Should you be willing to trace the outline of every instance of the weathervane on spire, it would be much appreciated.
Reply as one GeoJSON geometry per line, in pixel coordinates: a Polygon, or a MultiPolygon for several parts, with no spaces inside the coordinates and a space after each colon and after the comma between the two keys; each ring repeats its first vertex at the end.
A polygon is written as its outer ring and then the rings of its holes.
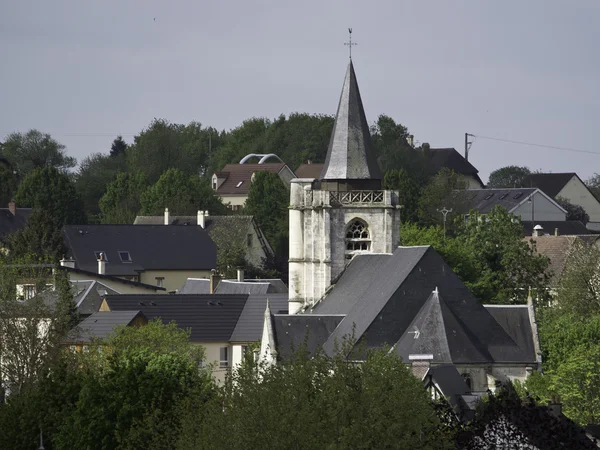
{"type": "Polygon", "coordinates": [[[349,34],[349,42],[343,44],[349,47],[349,56],[351,60],[351,56],[352,46],[354,46],[358,45],[357,43],[353,43],[352,40],[352,28],[348,28],[349,34]]]}

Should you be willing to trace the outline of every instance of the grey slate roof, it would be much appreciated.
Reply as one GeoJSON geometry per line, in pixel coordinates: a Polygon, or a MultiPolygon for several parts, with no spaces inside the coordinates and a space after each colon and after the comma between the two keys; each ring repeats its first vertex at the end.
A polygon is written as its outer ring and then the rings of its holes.
{"type": "Polygon", "coordinates": [[[231,341],[236,342],[257,342],[261,340],[263,329],[267,298],[269,302],[270,310],[275,314],[283,314],[288,312],[288,294],[270,294],[268,295],[250,295],[246,303],[231,337],[231,341]]]}
{"type": "Polygon", "coordinates": [[[110,311],[123,311],[140,310],[150,320],[160,317],[164,324],[175,321],[180,328],[191,330],[191,341],[200,342],[225,342],[229,341],[239,319],[248,297],[247,295],[118,295],[116,296],[106,296],[106,302],[110,311]]]}
{"type": "Polygon", "coordinates": [[[315,179],[319,178],[323,168],[325,164],[321,163],[306,163],[301,165],[295,170],[295,174],[297,178],[315,178],[315,179]]]}
{"type": "Polygon", "coordinates": [[[510,189],[478,189],[468,190],[464,192],[465,199],[469,209],[474,209],[483,214],[487,214],[497,205],[504,207],[507,211],[511,211],[535,192],[536,188],[512,188],[510,189]]]}
{"type": "Polygon", "coordinates": [[[306,343],[306,349],[309,353],[313,354],[322,347],[343,319],[344,315],[281,315],[273,314],[273,326],[278,354],[279,359],[287,359],[297,349],[302,345],[306,343]]]}
{"type": "Polygon", "coordinates": [[[341,94],[335,121],[329,145],[325,162],[320,178],[324,180],[348,180],[369,179],[378,180],[382,178],[371,141],[369,126],[365,115],[353,64],[350,59],[341,94]]]}
{"type": "Polygon", "coordinates": [[[568,221],[536,221],[532,223],[531,221],[522,221],[525,236],[532,236],[533,226],[539,225],[543,228],[542,233],[551,235],[555,235],[555,229],[558,229],[558,235],[591,235],[590,231],[586,227],[581,221],[568,221]]]}
{"type": "Polygon", "coordinates": [[[68,255],[74,258],[78,269],[97,272],[97,261],[95,252],[103,252],[107,258],[106,275],[135,275],[142,270],[209,270],[216,267],[216,246],[202,227],[173,227],[154,225],[68,225],[62,228],[66,244],[69,249],[68,255]],[[123,262],[119,256],[119,251],[128,251],[131,256],[131,262],[123,262]]]}
{"type": "Polygon", "coordinates": [[[210,294],[210,279],[188,278],[186,281],[178,291],[178,294],[210,294]]]}
{"type": "Polygon", "coordinates": [[[429,164],[429,168],[432,174],[436,174],[443,168],[447,168],[459,174],[473,176],[483,187],[483,183],[478,174],[479,171],[469,162],[454,148],[430,148],[428,152],[424,153],[428,156],[429,164]]]}
{"type": "MultiPolygon", "coordinates": [[[[281,280],[262,280],[248,281],[240,282],[236,280],[222,280],[218,285],[215,291],[216,294],[253,294],[257,295],[271,293],[281,293],[281,287],[278,281],[282,284],[281,280]]],[[[286,288],[283,292],[287,292],[286,288]]]]}
{"type": "Polygon", "coordinates": [[[113,332],[114,328],[118,326],[128,326],[139,316],[143,317],[143,313],[137,309],[133,311],[122,311],[96,312],[81,322],[70,339],[71,342],[89,342],[94,338],[103,339],[113,332]]]}
{"type": "Polygon", "coordinates": [[[528,309],[527,305],[485,305],[486,309],[520,348],[523,349],[524,353],[534,360],[536,356],[528,309]]]}
{"type": "Polygon", "coordinates": [[[27,220],[32,210],[31,208],[16,208],[16,214],[14,215],[10,212],[9,208],[0,208],[0,239],[4,239],[9,234],[24,228],[26,225],[27,220]]]}
{"type": "Polygon", "coordinates": [[[458,363],[514,362],[535,363],[537,359],[526,348],[521,348],[479,302],[435,250],[428,246],[420,247],[399,247],[391,256],[381,255],[379,264],[361,264],[361,258],[373,259],[377,255],[358,255],[349,265],[332,289],[314,309],[313,313],[346,313],[345,317],[327,339],[323,347],[327,354],[331,354],[336,344],[354,333],[359,345],[363,343],[368,348],[378,348],[396,344],[397,350],[406,359],[410,353],[419,353],[428,348],[434,352],[434,363],[454,362],[458,363]],[[415,339],[415,327],[419,329],[419,337],[415,339]],[[430,295],[436,290],[440,293],[437,297],[430,295]],[[445,334],[438,328],[443,324],[445,334]]]}
{"type": "Polygon", "coordinates": [[[107,295],[117,295],[121,293],[107,286],[100,282],[93,280],[78,280],[76,281],[71,281],[73,293],[73,299],[80,315],[84,317],[98,312],[103,299],[107,295]]]}
{"type": "Polygon", "coordinates": [[[555,198],[564,187],[573,177],[577,177],[577,173],[537,173],[526,176],[523,180],[523,187],[531,187],[538,188],[543,191],[552,198],[555,198]]]}

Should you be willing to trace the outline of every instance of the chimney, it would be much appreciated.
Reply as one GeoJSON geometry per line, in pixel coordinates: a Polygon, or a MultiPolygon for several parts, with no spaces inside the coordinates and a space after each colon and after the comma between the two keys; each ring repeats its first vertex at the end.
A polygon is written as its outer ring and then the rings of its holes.
{"type": "Polygon", "coordinates": [[[309,165],[313,162],[310,160],[311,159],[307,160],[307,164],[309,164],[309,165]]]}
{"type": "Polygon", "coordinates": [[[169,215],[169,211],[168,208],[165,208],[164,215],[164,225],[169,225],[170,223],[169,215]]]}
{"type": "Polygon", "coordinates": [[[210,294],[213,294],[218,286],[222,278],[217,272],[214,268],[211,272],[210,279],[209,290],[210,294]]]}
{"type": "Polygon", "coordinates": [[[414,148],[414,135],[408,135],[407,138],[407,142],[409,146],[414,148]]]}
{"type": "Polygon", "coordinates": [[[555,236],[559,236],[559,229],[557,228],[555,228],[554,233],[555,236]]]}
{"type": "Polygon", "coordinates": [[[532,237],[538,237],[543,235],[543,228],[542,226],[538,224],[539,225],[535,225],[532,232],[532,237]]]}
{"type": "Polygon", "coordinates": [[[197,222],[198,226],[201,226],[204,230],[205,226],[205,212],[200,210],[198,210],[197,215],[197,222]]]}
{"type": "Polygon", "coordinates": [[[243,282],[244,280],[244,274],[245,276],[244,269],[242,268],[238,268],[237,271],[237,281],[239,282],[243,282]]]}
{"type": "Polygon", "coordinates": [[[100,253],[100,256],[98,260],[98,274],[103,275],[105,274],[106,270],[106,262],[105,258],[104,253],[100,253]]]}
{"type": "Polygon", "coordinates": [[[75,268],[75,260],[69,257],[68,260],[64,255],[60,262],[61,267],[75,268]]]}
{"type": "Polygon", "coordinates": [[[11,212],[13,216],[16,215],[16,206],[15,202],[11,200],[8,204],[9,211],[11,212]]]}

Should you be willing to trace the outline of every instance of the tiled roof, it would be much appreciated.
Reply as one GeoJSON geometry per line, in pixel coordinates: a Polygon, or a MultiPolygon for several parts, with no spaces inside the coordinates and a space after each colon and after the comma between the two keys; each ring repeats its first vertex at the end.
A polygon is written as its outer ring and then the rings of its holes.
{"type": "Polygon", "coordinates": [[[97,272],[98,265],[96,252],[103,252],[107,259],[106,275],[135,275],[142,270],[210,270],[216,267],[216,247],[206,231],[200,227],[172,227],[156,225],[68,225],[62,228],[66,244],[69,249],[69,255],[75,259],[77,268],[91,272],[97,272]],[[119,252],[129,252],[130,261],[122,260],[119,252]]]}
{"type": "Polygon", "coordinates": [[[523,179],[523,187],[531,187],[538,188],[543,191],[552,198],[555,198],[563,188],[572,178],[578,175],[575,173],[537,173],[528,175],[523,179]]]}
{"type": "Polygon", "coordinates": [[[549,258],[548,272],[553,277],[551,278],[553,285],[559,281],[564,269],[570,250],[578,238],[574,236],[552,236],[527,237],[525,239],[528,243],[535,242],[536,252],[549,258]]]}
{"type": "Polygon", "coordinates": [[[77,280],[71,282],[73,293],[73,300],[77,308],[80,315],[84,317],[92,314],[98,312],[105,295],[117,295],[121,293],[96,280],[77,280]]]}
{"type": "Polygon", "coordinates": [[[182,286],[178,291],[178,294],[210,294],[210,279],[188,278],[182,286]]]}
{"type": "Polygon", "coordinates": [[[164,325],[174,320],[180,329],[190,329],[191,333],[190,339],[195,342],[205,342],[212,341],[225,342],[229,341],[239,319],[248,297],[247,295],[119,295],[115,296],[109,296],[105,299],[110,311],[123,311],[140,310],[150,320],[160,317],[164,325]]]}
{"type": "Polygon", "coordinates": [[[302,164],[296,169],[295,174],[297,178],[313,178],[317,179],[320,178],[320,175],[325,164],[319,163],[315,164],[314,162],[309,164],[302,164]]]}
{"type": "Polygon", "coordinates": [[[226,180],[220,185],[216,191],[217,195],[247,195],[250,187],[252,174],[256,172],[263,171],[278,173],[286,166],[284,163],[267,163],[263,164],[227,164],[221,171],[217,172],[219,177],[226,177],[226,180]]]}

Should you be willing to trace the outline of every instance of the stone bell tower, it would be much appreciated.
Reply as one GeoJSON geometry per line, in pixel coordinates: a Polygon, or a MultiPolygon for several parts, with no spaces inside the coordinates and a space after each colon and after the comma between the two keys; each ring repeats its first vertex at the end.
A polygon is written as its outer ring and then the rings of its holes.
{"type": "Polygon", "coordinates": [[[294,314],[310,307],[319,300],[356,254],[367,253],[392,253],[399,244],[400,220],[400,210],[397,191],[382,190],[382,177],[374,152],[353,65],[350,59],[344,82],[324,167],[318,179],[294,179],[291,184],[289,222],[289,313],[294,314]]]}

